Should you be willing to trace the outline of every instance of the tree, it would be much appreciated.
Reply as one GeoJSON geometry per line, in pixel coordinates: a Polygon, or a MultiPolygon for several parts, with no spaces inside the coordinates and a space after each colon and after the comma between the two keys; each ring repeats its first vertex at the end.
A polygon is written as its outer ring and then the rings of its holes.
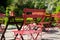
{"type": "Polygon", "coordinates": [[[58,5],[60,1],[60,0],[46,0],[45,4],[47,5],[47,9],[46,9],[48,13],[48,11],[49,7],[48,7],[50,3],[51,5],[49,6],[54,6],[52,8],[52,13],[54,14],[60,11],[58,11],[60,8],[59,9],[60,5],[59,7],[58,5]]]}
{"type": "Polygon", "coordinates": [[[8,8],[14,9],[15,13],[16,12],[17,15],[22,14],[24,8],[33,8],[42,9],[46,9],[45,2],[45,0],[8,0],[7,3],[9,5],[11,6],[8,8]],[[13,5],[12,7],[10,4],[14,4],[15,6],[16,7],[18,8],[15,8],[15,10],[13,5]],[[21,13],[20,14],[20,12],[21,12],[21,13]]]}

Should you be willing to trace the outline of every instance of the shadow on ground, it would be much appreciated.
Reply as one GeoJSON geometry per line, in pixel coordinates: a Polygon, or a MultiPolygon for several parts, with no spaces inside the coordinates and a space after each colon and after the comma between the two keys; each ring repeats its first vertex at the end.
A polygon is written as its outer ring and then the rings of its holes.
{"type": "Polygon", "coordinates": [[[44,40],[54,40],[52,39],[41,39],[44,40]]]}
{"type": "Polygon", "coordinates": [[[58,30],[50,30],[45,33],[52,34],[59,32],[58,30]]]}

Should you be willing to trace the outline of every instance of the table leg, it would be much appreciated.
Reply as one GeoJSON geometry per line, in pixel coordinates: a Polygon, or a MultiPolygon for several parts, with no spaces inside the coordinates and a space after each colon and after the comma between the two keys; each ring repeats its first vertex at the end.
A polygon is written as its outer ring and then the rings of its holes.
{"type": "MultiPolygon", "coordinates": [[[[15,17],[9,18],[11,17],[7,18],[9,19],[7,23],[6,28],[5,27],[3,34],[2,32],[1,40],[3,40],[4,39],[5,40],[5,37],[4,35],[9,24],[10,24],[10,20],[13,18],[14,20],[14,22],[16,22],[15,19],[15,17]]],[[[21,30],[23,23],[23,21],[21,27],[18,27],[17,22],[16,25],[17,29],[20,30],[21,30]]],[[[22,35],[21,38],[23,39],[22,35]]]]}
{"type": "Polygon", "coordinates": [[[5,40],[5,37],[4,35],[8,26],[8,24],[7,22],[6,29],[5,27],[3,34],[2,32],[1,40],[3,40],[4,39],[5,40]]]}

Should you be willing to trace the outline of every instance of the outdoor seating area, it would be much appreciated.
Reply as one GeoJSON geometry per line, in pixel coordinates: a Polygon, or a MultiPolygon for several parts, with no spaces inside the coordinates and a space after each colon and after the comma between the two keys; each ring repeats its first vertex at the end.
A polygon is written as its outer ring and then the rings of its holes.
{"type": "MultiPolygon", "coordinates": [[[[38,9],[29,9],[29,8],[25,8],[23,11],[24,11],[24,14],[22,15],[22,17],[24,19],[23,22],[16,22],[15,17],[18,17],[13,14],[12,12],[10,15],[13,15],[8,17],[8,21],[5,29],[4,29],[4,31],[2,29],[1,32],[4,32],[2,33],[1,40],[5,40],[6,39],[4,35],[8,27],[9,24],[16,24],[16,26],[18,30],[14,30],[10,32],[13,32],[14,34],[15,35],[14,40],[24,40],[24,38],[23,35],[30,35],[31,38],[31,40],[44,40],[42,39],[42,35],[44,35],[44,34],[42,34],[43,32],[48,32],[49,34],[50,30],[51,30],[51,28],[55,30],[55,26],[53,26],[51,24],[53,21],[51,22],[51,21],[47,22],[44,21],[45,17],[47,17],[50,18],[50,15],[49,16],[48,15],[46,15],[45,10],[42,9],[42,10],[38,10],[38,9]],[[29,24],[26,24],[27,21],[26,21],[26,18],[33,18],[33,20],[29,24]],[[41,18],[41,21],[39,23],[36,23],[34,22],[36,20],[36,18],[41,18]],[[14,22],[10,22],[10,20],[14,19],[14,22]],[[18,26],[19,23],[22,23],[22,25],[20,25],[20,27],[18,26]],[[37,36],[34,38],[33,34],[35,34],[37,36]],[[38,36],[40,36],[40,39],[38,39],[38,36]],[[44,23],[46,26],[44,27],[44,23]],[[19,35],[21,36],[18,38],[19,35]],[[28,13],[27,13],[28,12],[28,13]],[[29,12],[30,12],[30,13],[29,12]],[[28,13],[29,13],[29,14],[28,13]],[[34,20],[35,19],[35,20],[34,20]]],[[[58,16],[58,14],[52,15],[52,17],[54,17],[54,18],[57,17],[57,18],[60,18],[60,16],[58,16]]],[[[60,26],[58,27],[57,25],[56,28],[59,28],[60,26]]],[[[56,22],[56,23],[59,23],[59,22],[56,22]]],[[[2,17],[4,17],[3,15],[2,17]]],[[[52,31],[54,31],[52,30],[52,31]]],[[[60,14],[60,13],[59,13],[60,14]]],[[[19,17],[20,17],[20,16],[19,17]]],[[[53,20],[53,19],[52,19],[53,20]]],[[[57,31],[57,30],[56,30],[57,31]]]]}
{"type": "Polygon", "coordinates": [[[0,3],[0,40],[60,40],[60,0],[1,0],[0,3]]]}

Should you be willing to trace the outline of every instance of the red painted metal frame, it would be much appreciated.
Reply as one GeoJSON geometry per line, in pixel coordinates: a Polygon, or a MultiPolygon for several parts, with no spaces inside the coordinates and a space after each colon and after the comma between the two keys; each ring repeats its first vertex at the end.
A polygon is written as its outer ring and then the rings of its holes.
{"type": "MultiPolygon", "coordinates": [[[[16,35],[16,34],[19,34],[20,36],[23,36],[24,34],[30,34],[33,39],[33,40],[37,40],[37,38],[38,38],[39,34],[41,35],[41,38],[42,38],[42,24],[39,25],[37,25],[40,29],[39,30],[31,30],[30,27],[28,27],[29,28],[29,30],[25,30],[24,29],[19,31],[15,31],[15,30],[13,30],[14,33],[16,35]],[[34,39],[33,35],[35,32],[37,35],[34,39]],[[41,34],[40,33],[41,33],[41,34]]],[[[17,40],[17,37],[15,36],[15,40],[17,40]]],[[[23,27],[24,27],[24,26],[23,27]]],[[[20,40],[20,39],[19,40],[20,40]]]]}
{"type": "MultiPolygon", "coordinates": [[[[23,12],[24,11],[24,14],[22,15],[24,19],[24,25],[26,23],[26,18],[30,17],[30,18],[37,18],[40,17],[42,19],[41,22],[44,21],[44,18],[45,18],[45,10],[42,9],[28,9],[28,8],[24,8],[23,12]],[[26,14],[27,12],[32,12],[33,13],[28,15],[26,14]],[[43,12],[39,14],[34,14],[34,12],[38,13],[38,12],[43,12]]],[[[18,31],[13,31],[15,33],[15,36],[16,34],[20,34],[22,36],[23,34],[30,34],[33,39],[33,40],[37,40],[37,37],[38,37],[39,33],[42,33],[42,24],[38,24],[41,25],[41,26],[39,26],[41,29],[37,31],[37,30],[35,31],[35,30],[31,30],[30,28],[29,30],[20,30],[20,31],[19,30],[18,31]],[[36,38],[33,37],[33,35],[31,34],[36,33],[37,34],[36,38]]],[[[15,37],[16,38],[16,37],[15,37]]],[[[15,40],[16,40],[16,39],[15,40]]]]}

